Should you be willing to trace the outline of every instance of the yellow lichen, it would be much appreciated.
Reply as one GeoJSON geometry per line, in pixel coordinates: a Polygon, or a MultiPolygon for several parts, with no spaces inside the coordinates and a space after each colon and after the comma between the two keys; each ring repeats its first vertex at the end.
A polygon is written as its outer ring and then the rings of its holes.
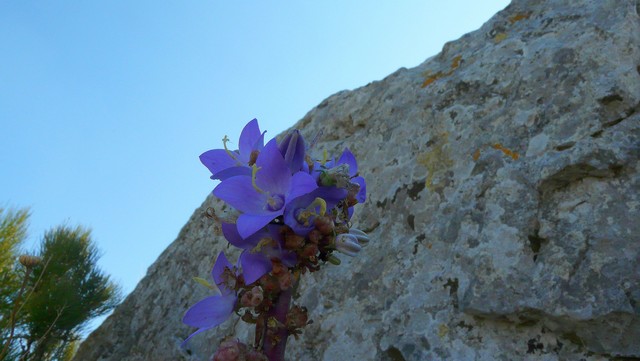
{"type": "Polygon", "coordinates": [[[434,191],[433,180],[436,175],[444,174],[447,170],[453,166],[453,162],[449,156],[445,146],[448,142],[448,132],[443,132],[436,138],[436,142],[431,147],[431,151],[418,155],[417,159],[417,163],[423,166],[427,169],[428,175],[426,179],[425,185],[428,190],[434,191]]]}
{"type": "Polygon", "coordinates": [[[508,19],[511,24],[513,24],[519,21],[527,19],[531,16],[531,15],[530,11],[529,13],[519,13],[512,16],[508,19]]]}
{"type": "Polygon", "coordinates": [[[449,332],[449,329],[447,325],[445,324],[440,324],[438,328],[438,335],[440,338],[444,338],[449,332]]]}
{"type": "Polygon", "coordinates": [[[497,44],[501,42],[507,38],[507,34],[503,32],[496,34],[493,39],[495,40],[493,41],[497,44]]]}

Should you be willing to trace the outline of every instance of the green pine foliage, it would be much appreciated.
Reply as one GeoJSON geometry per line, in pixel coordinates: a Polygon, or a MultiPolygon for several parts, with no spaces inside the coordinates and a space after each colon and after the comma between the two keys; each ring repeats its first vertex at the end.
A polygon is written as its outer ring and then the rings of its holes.
{"type": "Polygon", "coordinates": [[[62,350],[78,339],[79,333],[88,320],[106,313],[115,307],[120,299],[119,288],[95,265],[99,257],[98,251],[90,236],[90,231],[81,227],[74,228],[61,226],[46,233],[43,240],[38,254],[44,261],[35,267],[30,282],[33,287],[33,292],[25,303],[25,328],[30,337],[26,341],[29,348],[33,348],[34,360],[48,359],[46,355],[63,354],[62,350]]]}
{"type": "Polygon", "coordinates": [[[4,330],[10,314],[13,303],[13,299],[20,288],[21,279],[19,274],[15,270],[15,262],[17,258],[19,250],[27,235],[27,223],[29,216],[29,212],[27,209],[17,210],[7,210],[0,207],[0,330],[4,330]]]}
{"type": "Polygon", "coordinates": [[[121,296],[119,287],[97,267],[99,252],[91,238],[90,230],[80,227],[61,226],[46,232],[35,255],[39,257],[39,261],[29,265],[21,259],[22,265],[18,260],[27,232],[28,210],[6,210],[0,207],[0,361],[67,361],[72,359],[79,344],[80,334],[90,319],[107,313],[119,303],[121,296]]]}

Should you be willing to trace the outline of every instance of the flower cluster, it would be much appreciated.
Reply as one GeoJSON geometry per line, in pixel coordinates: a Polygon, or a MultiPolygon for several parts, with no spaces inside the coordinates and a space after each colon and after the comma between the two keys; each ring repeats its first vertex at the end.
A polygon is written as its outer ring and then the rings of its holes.
{"type": "MultiPolygon", "coordinates": [[[[183,322],[199,329],[186,340],[197,334],[220,324],[235,312],[245,321],[256,325],[255,350],[259,350],[271,361],[283,359],[286,340],[289,335],[297,336],[308,321],[305,307],[291,306],[292,291],[303,273],[316,271],[326,263],[339,264],[340,260],[332,253],[336,251],[354,257],[369,240],[365,233],[350,226],[354,206],[366,200],[366,184],[364,178],[359,176],[356,158],[347,148],[338,159],[328,159],[326,151],[321,159],[315,159],[310,156],[304,139],[298,130],[291,131],[280,143],[274,138],[264,144],[264,135],[255,119],[245,126],[240,136],[237,150],[229,150],[227,136],[223,140],[224,149],[207,150],[199,159],[212,173],[211,178],[221,181],[212,193],[237,211],[237,216],[222,222],[221,229],[229,243],[243,250],[236,264],[232,265],[222,251],[218,256],[210,276],[221,293],[205,298],[186,311],[183,322]]],[[[231,350],[247,348],[227,342],[218,349],[215,360],[245,359],[222,356],[237,353],[231,350]]],[[[213,289],[206,280],[198,280],[213,289]]]]}

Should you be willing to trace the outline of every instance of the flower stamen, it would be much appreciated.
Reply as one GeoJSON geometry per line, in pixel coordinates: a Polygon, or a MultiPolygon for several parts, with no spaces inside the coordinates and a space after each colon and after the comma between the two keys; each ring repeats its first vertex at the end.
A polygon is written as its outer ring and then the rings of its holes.
{"type": "Polygon", "coordinates": [[[256,191],[263,194],[267,194],[267,192],[258,187],[256,183],[256,176],[257,172],[262,168],[260,167],[259,167],[254,164],[253,166],[252,164],[252,184],[253,186],[256,191]]]}
{"type": "Polygon", "coordinates": [[[325,200],[319,197],[316,197],[315,200],[304,209],[300,211],[296,218],[301,223],[308,227],[310,225],[310,221],[311,217],[316,216],[324,216],[326,213],[327,205],[325,200]],[[320,211],[316,213],[316,207],[320,207],[320,211]]]}
{"type": "Polygon", "coordinates": [[[323,158],[321,162],[320,162],[323,167],[327,162],[328,160],[328,153],[326,149],[323,152],[323,158]]]}

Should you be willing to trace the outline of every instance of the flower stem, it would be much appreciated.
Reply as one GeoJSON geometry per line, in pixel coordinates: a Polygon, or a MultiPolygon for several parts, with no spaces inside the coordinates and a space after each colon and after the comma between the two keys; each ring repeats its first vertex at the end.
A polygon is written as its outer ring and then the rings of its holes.
{"type": "Polygon", "coordinates": [[[285,349],[288,336],[288,332],[286,328],[286,317],[289,310],[292,294],[292,286],[281,292],[276,301],[272,309],[267,314],[268,319],[272,317],[278,321],[278,325],[275,328],[264,333],[263,350],[269,361],[284,361],[285,349]]]}

